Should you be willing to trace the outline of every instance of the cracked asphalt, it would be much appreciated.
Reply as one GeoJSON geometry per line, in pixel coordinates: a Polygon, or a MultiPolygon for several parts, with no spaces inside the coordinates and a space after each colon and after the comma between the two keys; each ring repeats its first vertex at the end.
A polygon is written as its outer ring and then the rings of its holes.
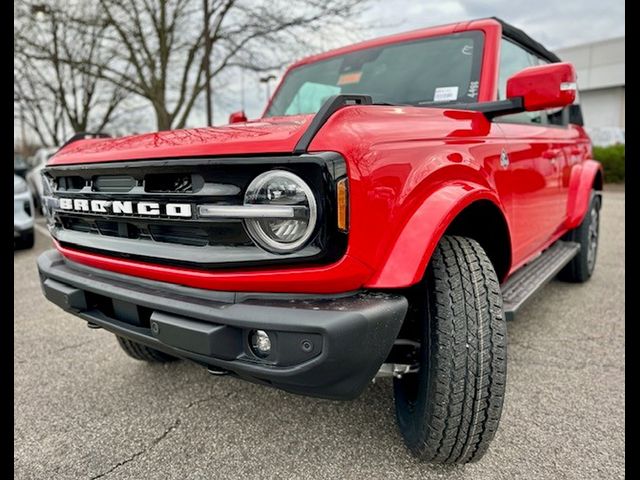
{"type": "Polygon", "coordinates": [[[501,425],[488,453],[478,464],[446,467],[419,464],[406,452],[395,424],[390,380],[377,380],[358,400],[342,403],[301,397],[226,377],[211,377],[201,368],[185,361],[163,366],[146,365],[126,357],[111,334],[86,328],[85,323],[45,301],[39,288],[35,257],[50,246],[50,240],[39,232],[34,250],[14,252],[14,457],[15,479],[117,479],[140,478],[169,479],[254,478],[487,479],[601,479],[625,478],[624,389],[625,378],[624,275],[624,189],[614,188],[605,190],[598,264],[592,280],[581,286],[553,281],[521,311],[517,319],[508,326],[509,337],[507,394],[501,425]]]}

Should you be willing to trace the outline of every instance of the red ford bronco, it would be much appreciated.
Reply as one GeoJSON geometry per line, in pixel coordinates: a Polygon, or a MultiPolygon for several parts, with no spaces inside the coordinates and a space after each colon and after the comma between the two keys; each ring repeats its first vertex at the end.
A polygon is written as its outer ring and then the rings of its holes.
{"type": "Polygon", "coordinates": [[[517,29],[497,19],[481,19],[410,32],[361,43],[303,59],[289,68],[260,119],[250,121],[239,111],[227,126],[152,133],[121,138],[73,138],[51,160],[44,172],[48,225],[56,247],[38,257],[43,292],[49,300],[95,327],[114,333],[122,349],[133,358],[157,363],[185,358],[203,365],[213,374],[228,374],[299,394],[335,399],[353,399],[377,376],[393,376],[397,421],[408,448],[420,459],[438,463],[463,463],[481,459],[496,431],[504,401],[506,374],[506,322],[528,297],[554,276],[573,282],[586,282],[595,268],[603,177],[601,166],[592,159],[590,140],[583,130],[574,68],[517,29]]]}

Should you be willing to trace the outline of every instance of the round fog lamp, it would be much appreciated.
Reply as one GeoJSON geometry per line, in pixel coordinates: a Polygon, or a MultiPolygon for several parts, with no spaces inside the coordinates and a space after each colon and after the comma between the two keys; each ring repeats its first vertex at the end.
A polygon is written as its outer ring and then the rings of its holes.
{"type": "Polygon", "coordinates": [[[260,357],[265,357],[269,355],[271,350],[271,341],[268,335],[265,331],[261,330],[253,330],[250,337],[250,342],[253,353],[260,357]]]}
{"type": "Polygon", "coordinates": [[[318,214],[316,201],[313,192],[306,182],[296,175],[290,172],[282,170],[272,170],[259,175],[251,182],[246,191],[244,201],[244,205],[256,205],[290,207],[289,213],[284,215],[245,219],[245,226],[252,239],[260,246],[266,250],[276,253],[283,253],[290,252],[302,247],[314,232],[318,214]]]}

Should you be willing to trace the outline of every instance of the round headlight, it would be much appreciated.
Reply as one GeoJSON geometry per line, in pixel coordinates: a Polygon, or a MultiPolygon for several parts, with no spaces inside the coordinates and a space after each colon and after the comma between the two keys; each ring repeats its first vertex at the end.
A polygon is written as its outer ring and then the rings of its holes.
{"type": "Polygon", "coordinates": [[[312,235],[316,224],[317,216],[317,206],[315,198],[311,189],[301,178],[290,172],[282,170],[271,170],[256,177],[249,186],[245,194],[244,205],[291,206],[292,215],[288,217],[273,217],[251,218],[245,219],[245,226],[252,239],[265,249],[277,253],[283,253],[292,251],[302,246],[312,235]]]}

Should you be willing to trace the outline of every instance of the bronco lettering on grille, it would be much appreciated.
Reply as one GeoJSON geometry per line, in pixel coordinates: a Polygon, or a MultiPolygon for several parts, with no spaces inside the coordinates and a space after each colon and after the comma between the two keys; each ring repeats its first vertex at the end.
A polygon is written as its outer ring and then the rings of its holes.
{"type": "Polygon", "coordinates": [[[101,213],[110,214],[132,215],[135,213],[139,215],[157,216],[164,215],[171,217],[192,218],[192,209],[190,204],[174,203],[161,204],[157,202],[110,201],[106,200],[93,200],[81,199],[59,198],[59,206],[61,210],[81,212],[101,213]]]}

